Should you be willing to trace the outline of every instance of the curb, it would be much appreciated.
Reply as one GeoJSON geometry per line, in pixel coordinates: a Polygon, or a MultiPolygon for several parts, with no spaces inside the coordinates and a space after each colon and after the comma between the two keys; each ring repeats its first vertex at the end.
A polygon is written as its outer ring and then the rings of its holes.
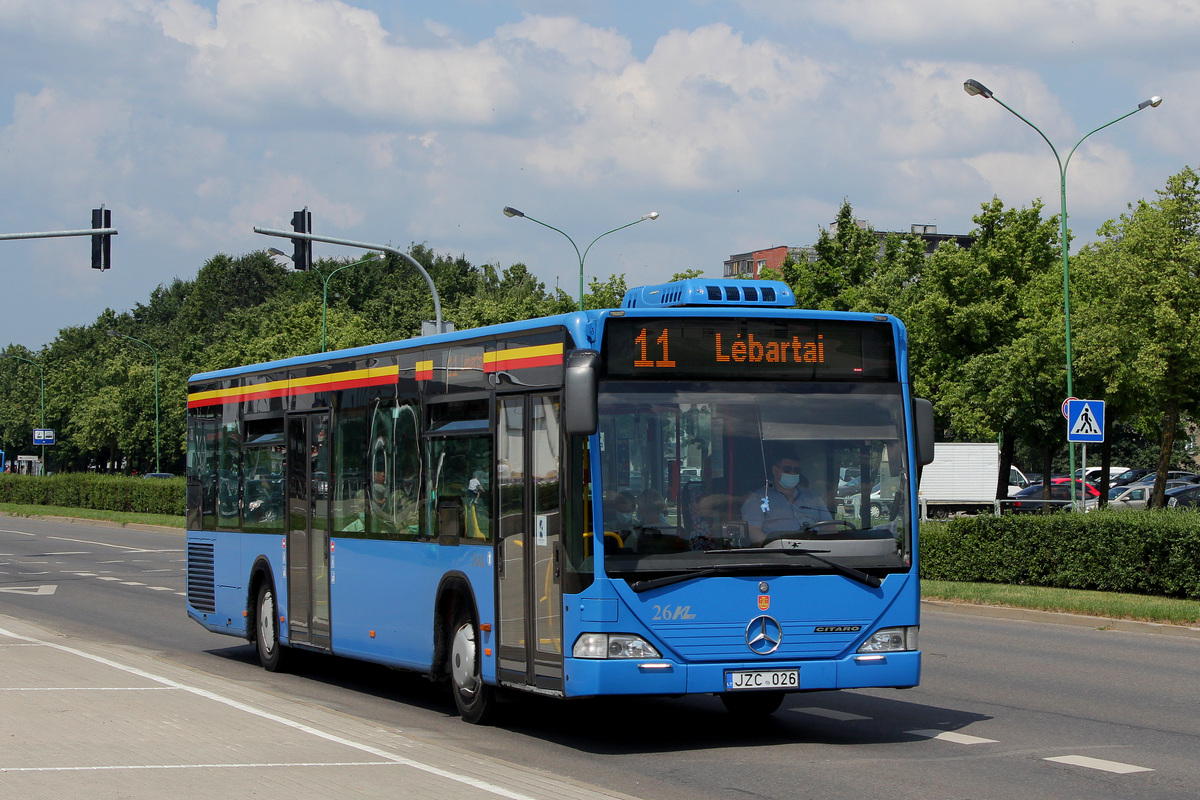
{"type": "Polygon", "coordinates": [[[1200,627],[1195,627],[1066,613],[1017,608],[1009,606],[997,606],[922,599],[921,604],[931,610],[992,618],[1070,625],[1101,630],[1163,635],[1187,638],[1200,639],[1200,627]]]}
{"type": "Polygon", "coordinates": [[[124,523],[105,520],[35,514],[36,515],[24,515],[0,511],[0,517],[9,517],[53,522],[63,524],[103,527],[153,532],[185,534],[185,529],[172,526],[165,526],[141,523],[124,523]]]}

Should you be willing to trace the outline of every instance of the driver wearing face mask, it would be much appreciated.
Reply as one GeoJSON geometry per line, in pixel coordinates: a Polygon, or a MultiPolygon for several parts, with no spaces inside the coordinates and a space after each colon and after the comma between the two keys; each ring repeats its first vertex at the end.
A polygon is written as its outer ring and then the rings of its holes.
{"type": "Polygon", "coordinates": [[[808,482],[800,468],[800,462],[789,454],[782,454],[774,462],[771,469],[772,482],[760,491],[752,492],[742,506],[742,517],[747,523],[751,544],[762,544],[769,534],[801,531],[804,525],[832,519],[832,515],[818,496],[808,488],[808,482]]]}

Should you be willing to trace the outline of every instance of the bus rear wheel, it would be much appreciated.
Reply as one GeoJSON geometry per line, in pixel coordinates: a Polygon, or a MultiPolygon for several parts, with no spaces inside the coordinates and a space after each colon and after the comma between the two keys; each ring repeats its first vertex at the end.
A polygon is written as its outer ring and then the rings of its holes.
{"type": "Polygon", "coordinates": [[[280,643],[279,628],[279,617],[273,587],[269,580],[265,580],[259,587],[256,606],[256,634],[255,638],[258,657],[261,664],[266,670],[274,672],[281,670],[285,663],[284,646],[280,643]]]}
{"type": "Polygon", "coordinates": [[[773,714],[780,706],[784,696],[784,692],[769,691],[752,691],[748,692],[723,692],[720,697],[727,711],[736,716],[745,718],[767,716],[773,714]]]}
{"type": "Polygon", "coordinates": [[[494,688],[484,683],[481,673],[481,659],[478,645],[480,638],[477,625],[468,611],[460,611],[454,622],[450,655],[450,675],[455,704],[463,720],[473,724],[488,724],[494,715],[496,701],[494,688]]]}

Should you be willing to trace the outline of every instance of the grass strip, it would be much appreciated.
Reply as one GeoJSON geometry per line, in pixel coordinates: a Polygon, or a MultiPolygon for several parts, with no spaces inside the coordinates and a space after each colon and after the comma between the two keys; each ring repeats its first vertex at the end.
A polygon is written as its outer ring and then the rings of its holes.
{"type": "Polygon", "coordinates": [[[1129,594],[1018,585],[923,580],[921,584],[922,599],[939,600],[961,603],[1004,606],[1027,609],[1082,614],[1100,617],[1190,626],[1200,625],[1200,601],[1129,594]]]}
{"type": "Polygon", "coordinates": [[[145,524],[178,528],[182,530],[185,526],[185,518],[181,516],[158,514],[121,512],[40,505],[32,505],[5,503],[0,503],[0,514],[22,517],[53,516],[103,521],[119,524],[145,524]]]}

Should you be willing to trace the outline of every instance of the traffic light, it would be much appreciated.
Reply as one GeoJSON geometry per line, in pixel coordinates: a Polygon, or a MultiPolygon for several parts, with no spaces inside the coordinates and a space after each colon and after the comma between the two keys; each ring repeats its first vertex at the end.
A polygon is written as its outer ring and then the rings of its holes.
{"type": "MultiPolygon", "coordinates": [[[[308,270],[312,264],[312,245],[311,240],[293,238],[294,253],[293,258],[294,267],[298,270],[308,270]]],[[[311,233],[311,212],[306,209],[294,212],[292,222],[293,229],[298,233],[311,233]]]]}
{"type": "MultiPolygon", "coordinates": [[[[92,250],[91,257],[91,268],[99,270],[108,270],[110,266],[111,244],[111,234],[91,235],[92,250]]],[[[111,228],[111,211],[102,207],[92,210],[92,229],[111,228]]]]}

